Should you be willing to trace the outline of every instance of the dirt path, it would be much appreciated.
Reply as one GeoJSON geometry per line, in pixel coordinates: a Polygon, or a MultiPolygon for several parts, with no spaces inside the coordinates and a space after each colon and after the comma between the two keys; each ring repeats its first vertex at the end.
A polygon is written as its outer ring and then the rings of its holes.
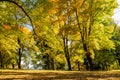
{"type": "Polygon", "coordinates": [[[46,71],[40,70],[0,70],[0,79],[3,80],[120,80],[120,71],[90,71],[92,72],[88,71],[50,71],[44,70],[46,71]]]}

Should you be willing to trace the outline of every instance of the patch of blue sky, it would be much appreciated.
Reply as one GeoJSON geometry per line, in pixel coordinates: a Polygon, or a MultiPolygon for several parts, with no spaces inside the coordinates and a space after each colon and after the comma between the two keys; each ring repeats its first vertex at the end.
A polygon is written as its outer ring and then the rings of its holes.
{"type": "Polygon", "coordinates": [[[30,29],[31,32],[33,29],[33,27],[31,25],[27,24],[26,23],[26,27],[30,29]]]}
{"type": "Polygon", "coordinates": [[[114,19],[115,25],[116,23],[119,27],[120,25],[120,0],[117,0],[118,6],[114,11],[114,15],[111,17],[114,19]]]}

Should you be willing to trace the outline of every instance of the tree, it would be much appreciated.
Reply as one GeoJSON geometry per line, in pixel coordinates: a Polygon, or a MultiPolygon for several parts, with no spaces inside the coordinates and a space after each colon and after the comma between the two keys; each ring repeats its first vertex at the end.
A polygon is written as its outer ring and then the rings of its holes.
{"type": "Polygon", "coordinates": [[[15,58],[16,56],[16,52],[18,51],[16,51],[19,46],[16,42],[16,40],[17,36],[13,34],[14,32],[15,31],[4,30],[3,28],[3,32],[2,30],[0,36],[1,36],[0,39],[0,50],[1,64],[1,69],[2,67],[3,69],[5,64],[6,66],[10,64],[11,64],[11,60],[15,58]]]}
{"type": "MultiPolygon", "coordinates": [[[[5,53],[1,55],[0,56],[5,57],[3,61],[1,57],[1,59],[6,65],[10,63],[9,61],[13,62],[18,63],[18,67],[21,68],[21,61],[24,60],[25,65],[30,64],[34,65],[33,67],[37,69],[37,67],[41,65],[46,69],[65,69],[72,70],[79,70],[83,67],[81,67],[85,62],[83,61],[87,60],[87,69],[92,71],[95,64],[96,63],[98,64],[104,62],[103,67],[105,66],[107,68],[109,64],[114,64],[109,61],[114,61],[115,57],[113,57],[113,53],[115,48],[116,48],[116,54],[118,54],[117,52],[119,47],[119,43],[116,43],[115,40],[112,40],[113,32],[113,22],[111,19],[112,12],[114,7],[115,7],[115,1],[113,0],[108,0],[110,1],[104,0],[33,0],[19,0],[15,1],[11,0],[0,0],[1,4],[0,9],[1,10],[0,17],[1,21],[0,28],[1,34],[0,53],[5,53]],[[12,39],[7,41],[7,45],[9,45],[10,46],[13,41],[15,43],[13,52],[10,47],[3,47],[5,43],[5,36],[9,38],[6,39],[12,39]],[[102,55],[106,57],[105,58],[104,60],[100,60],[102,55]],[[8,52],[12,53],[10,58],[6,58],[9,56],[8,52]],[[27,56],[29,56],[28,60],[27,56]],[[5,35],[8,34],[8,36],[5,35]]],[[[118,58],[117,61],[119,61],[118,58]]],[[[29,66],[26,67],[29,68],[29,66]]]]}
{"type": "Polygon", "coordinates": [[[118,65],[120,65],[120,58],[119,55],[120,57],[119,46],[120,48],[119,39],[119,35],[120,37],[119,32],[119,26],[118,28],[115,24],[114,33],[112,39],[114,41],[115,45],[115,50],[113,51],[114,53],[115,60],[118,65]]]}
{"type": "MultiPolygon", "coordinates": [[[[101,16],[105,15],[106,16],[111,15],[107,13],[107,11],[111,12],[113,10],[114,6],[113,4],[115,3],[115,2],[111,0],[110,2],[106,1],[102,1],[94,0],[95,1],[91,0],[87,1],[84,0],[81,5],[80,8],[78,8],[74,7],[75,12],[76,16],[76,22],[77,20],[78,27],[80,31],[81,40],[83,45],[83,48],[86,53],[86,57],[88,61],[89,65],[89,69],[92,69],[92,64],[93,64],[92,60],[92,56],[95,56],[93,55],[94,49],[94,47],[90,47],[91,40],[90,39],[94,36],[94,39],[96,35],[93,35],[94,33],[94,31],[93,31],[95,27],[97,27],[101,26],[99,25],[96,26],[97,23],[101,24],[101,21],[103,20],[100,20],[105,18],[101,16]],[[105,9],[107,8],[104,8],[108,6],[112,4],[111,8],[105,9]],[[102,12],[104,14],[101,14],[101,10],[102,12]],[[98,20],[99,18],[99,22],[98,20]],[[93,5],[94,4],[96,5],[93,5]],[[109,5],[106,5],[107,4],[109,5]]],[[[107,26],[109,26],[103,23],[102,24],[102,25],[107,26]]],[[[109,20],[109,17],[108,18],[109,20]]]]}

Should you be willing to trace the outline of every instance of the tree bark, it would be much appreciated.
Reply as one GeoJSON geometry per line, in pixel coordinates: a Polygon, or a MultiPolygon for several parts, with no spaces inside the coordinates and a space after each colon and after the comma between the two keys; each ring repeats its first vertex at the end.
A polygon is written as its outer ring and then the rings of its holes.
{"type": "Polygon", "coordinates": [[[119,64],[120,67],[120,59],[117,59],[119,64]]]}
{"type": "Polygon", "coordinates": [[[92,70],[93,66],[92,59],[89,52],[87,52],[86,55],[86,57],[88,61],[89,70],[92,70]]]}
{"type": "Polygon", "coordinates": [[[47,64],[45,66],[48,71],[50,68],[50,62],[49,55],[47,53],[46,58],[45,64],[47,64]]]}
{"type": "Polygon", "coordinates": [[[21,56],[22,56],[20,51],[21,49],[19,47],[18,55],[19,59],[18,60],[18,69],[21,69],[21,56]]]}
{"type": "Polygon", "coordinates": [[[3,57],[0,51],[0,63],[1,61],[0,67],[3,68],[4,68],[3,61],[3,57]]]}
{"type": "Polygon", "coordinates": [[[63,39],[64,45],[64,51],[67,62],[68,66],[68,70],[72,70],[71,65],[70,59],[70,55],[68,49],[68,41],[66,36],[65,35],[63,39]]]}
{"type": "Polygon", "coordinates": [[[85,52],[86,52],[86,58],[88,61],[88,70],[92,70],[93,64],[91,56],[91,53],[89,51],[87,47],[87,44],[83,43],[83,47],[85,52]]]}
{"type": "Polygon", "coordinates": [[[68,66],[68,70],[72,70],[71,66],[70,57],[68,57],[67,60],[68,66]]]}
{"type": "Polygon", "coordinates": [[[51,64],[51,68],[52,70],[56,70],[55,59],[52,58],[51,61],[52,61],[51,64]]]}
{"type": "Polygon", "coordinates": [[[12,66],[13,70],[15,68],[15,64],[13,62],[12,66]]]}
{"type": "Polygon", "coordinates": [[[77,64],[79,72],[80,70],[80,62],[78,60],[77,64]]]}
{"type": "Polygon", "coordinates": [[[21,56],[22,58],[21,48],[20,39],[18,37],[18,43],[20,46],[20,48],[18,50],[18,69],[21,69],[21,56]]]}

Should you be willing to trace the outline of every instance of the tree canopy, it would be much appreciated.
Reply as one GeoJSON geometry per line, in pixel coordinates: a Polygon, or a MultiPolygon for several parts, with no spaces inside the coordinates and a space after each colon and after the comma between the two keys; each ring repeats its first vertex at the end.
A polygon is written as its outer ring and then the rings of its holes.
{"type": "Polygon", "coordinates": [[[118,69],[120,64],[119,43],[119,27],[116,26],[112,18],[113,12],[114,10],[117,6],[117,2],[114,0],[16,0],[18,1],[12,0],[0,0],[0,11],[1,9],[0,18],[0,68],[4,68],[35,69],[51,69],[56,70],[54,69],[61,70],[101,70],[118,69]]]}

